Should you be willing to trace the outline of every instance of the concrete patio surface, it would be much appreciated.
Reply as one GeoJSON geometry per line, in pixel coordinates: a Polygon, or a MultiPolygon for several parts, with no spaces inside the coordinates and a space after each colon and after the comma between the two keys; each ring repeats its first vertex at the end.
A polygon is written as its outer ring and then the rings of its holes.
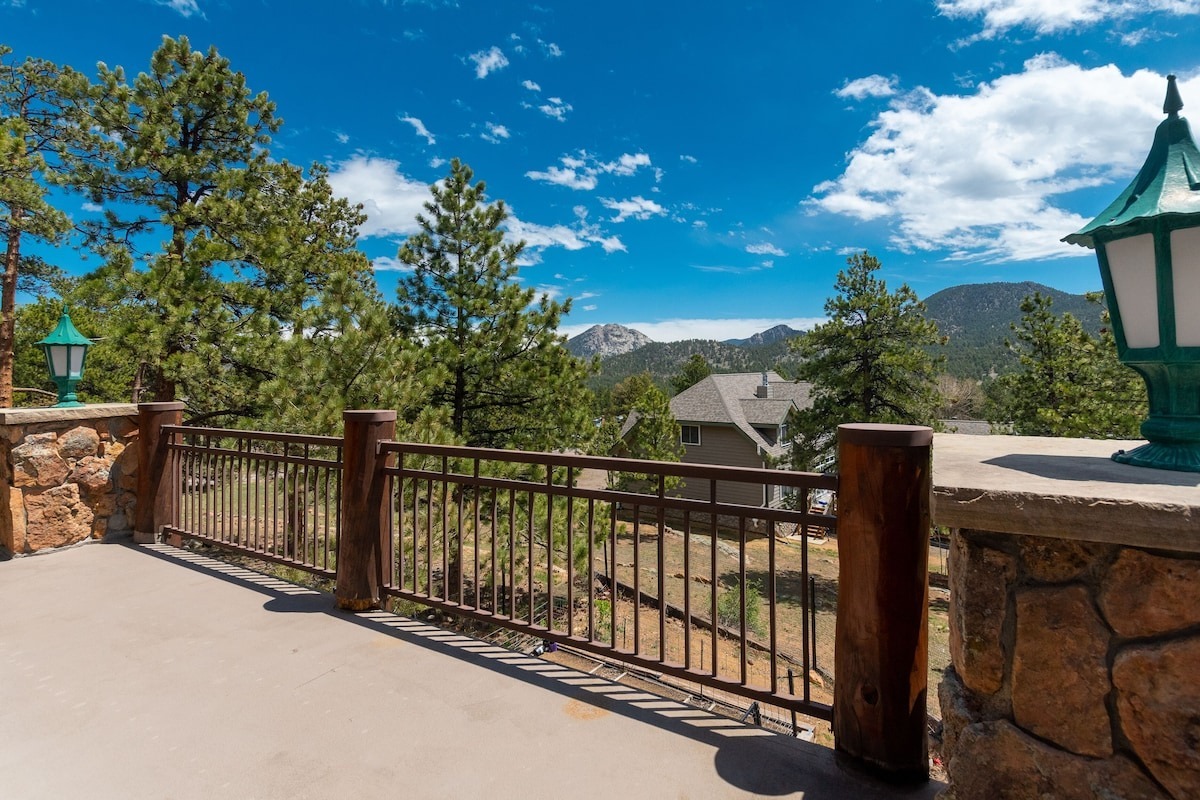
{"type": "Polygon", "coordinates": [[[0,795],[7,800],[46,798],[317,798],[340,797],[465,798],[551,797],[662,798],[790,797],[820,799],[932,798],[942,786],[933,783],[905,793],[841,771],[829,749],[743,725],[701,710],[401,617],[380,613],[352,616],[335,610],[331,597],[166,546],[91,545],[0,563],[0,795]]]}

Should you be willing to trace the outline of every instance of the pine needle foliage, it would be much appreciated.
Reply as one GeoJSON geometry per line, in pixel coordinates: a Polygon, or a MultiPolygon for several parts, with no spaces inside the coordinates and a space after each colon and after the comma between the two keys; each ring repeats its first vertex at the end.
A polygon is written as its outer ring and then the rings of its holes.
{"type": "Polygon", "coordinates": [[[812,406],[793,414],[790,424],[797,438],[792,454],[796,469],[811,469],[826,463],[833,457],[838,424],[857,422],[933,425],[940,400],[936,383],[940,359],[929,354],[930,346],[944,343],[935,324],[924,317],[924,306],[907,284],[892,292],[876,274],[881,265],[878,259],[864,251],[847,258],[847,269],[839,271],[835,285],[836,293],[824,306],[828,321],[792,341],[793,350],[803,358],[795,377],[813,383],[812,406]]]}
{"type": "Polygon", "coordinates": [[[454,437],[471,446],[542,450],[583,445],[590,434],[588,393],[584,383],[590,366],[569,353],[557,331],[561,316],[570,310],[570,299],[560,304],[519,284],[516,273],[525,242],[506,241],[504,224],[509,215],[503,201],[488,202],[483,181],[475,182],[472,170],[455,158],[444,181],[430,187],[432,198],[417,219],[420,230],[405,241],[397,257],[413,271],[398,283],[399,328],[421,343],[421,369],[440,369],[445,377],[430,389],[430,405],[446,407],[454,437]]]}

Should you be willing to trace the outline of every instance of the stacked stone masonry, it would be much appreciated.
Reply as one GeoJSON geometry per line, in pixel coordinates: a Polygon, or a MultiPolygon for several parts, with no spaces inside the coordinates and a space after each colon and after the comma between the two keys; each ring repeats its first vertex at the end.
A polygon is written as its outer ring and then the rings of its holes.
{"type": "Polygon", "coordinates": [[[1161,800],[1200,798],[1200,557],[1194,554],[1156,551],[1126,546],[961,529],[953,531],[951,557],[951,667],[939,688],[944,722],[943,753],[955,800],[1014,800],[1027,798],[1161,800]]]}
{"type": "Polygon", "coordinates": [[[98,406],[92,415],[81,409],[30,409],[5,412],[0,432],[0,552],[21,555],[130,533],[133,523],[136,485],[137,456],[136,447],[137,423],[136,406],[98,406]]]}

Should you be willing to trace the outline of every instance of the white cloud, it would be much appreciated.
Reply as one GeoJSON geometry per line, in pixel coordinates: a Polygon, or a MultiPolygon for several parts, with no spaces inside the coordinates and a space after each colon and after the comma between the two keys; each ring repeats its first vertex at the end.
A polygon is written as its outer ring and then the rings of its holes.
{"type": "Polygon", "coordinates": [[[432,145],[436,144],[436,138],[426,127],[424,123],[419,119],[406,114],[398,118],[402,121],[412,126],[416,134],[426,139],[428,145],[432,145]]]}
{"type": "Polygon", "coordinates": [[[896,78],[873,74],[865,77],[846,82],[842,87],[834,92],[837,97],[859,100],[869,97],[878,98],[893,96],[896,92],[896,78]]]}
{"type": "Polygon", "coordinates": [[[101,205],[91,202],[86,201],[81,204],[81,209],[86,212],[97,213],[102,211],[104,209],[101,205]]]}
{"type": "Polygon", "coordinates": [[[335,137],[339,143],[344,144],[348,143],[351,137],[347,134],[342,132],[335,132],[335,137]]]}
{"type": "Polygon", "coordinates": [[[600,237],[598,236],[591,240],[599,244],[607,255],[615,252],[628,252],[626,245],[615,235],[607,237],[600,237]]]}
{"type": "Polygon", "coordinates": [[[400,261],[397,257],[381,256],[372,260],[372,265],[375,271],[380,272],[409,272],[414,271],[412,267],[400,261]]]}
{"type": "Polygon", "coordinates": [[[398,161],[359,155],[335,164],[327,179],[336,194],[363,205],[367,218],[361,229],[363,237],[406,235],[418,232],[415,216],[423,210],[423,204],[430,199],[428,184],[409,177],[402,172],[398,161]]]}
{"type": "Polygon", "coordinates": [[[493,45],[490,49],[471,54],[469,58],[475,65],[475,71],[477,79],[482,79],[492,72],[508,67],[509,61],[499,47],[493,45]]]}
{"type": "Polygon", "coordinates": [[[788,255],[787,253],[772,243],[763,242],[747,245],[745,248],[745,252],[758,255],[771,255],[779,257],[784,257],[788,255]]]}
{"type": "Polygon", "coordinates": [[[632,175],[637,171],[639,167],[650,166],[651,162],[650,156],[643,152],[635,154],[622,154],[616,162],[612,162],[602,165],[603,171],[622,176],[627,176],[632,175]]]}
{"type": "MultiPolygon", "coordinates": [[[[738,338],[745,338],[781,324],[787,325],[798,330],[807,330],[825,321],[823,318],[737,318],[725,319],[699,318],[695,319],[672,319],[656,321],[643,321],[609,320],[644,333],[654,341],[667,342],[694,339],[708,339],[720,341],[738,338]]],[[[570,338],[592,327],[592,323],[561,325],[558,332],[570,338]]]]}
{"type": "Polygon", "coordinates": [[[653,216],[665,214],[665,209],[655,201],[644,198],[639,195],[625,200],[617,200],[610,198],[601,198],[601,204],[618,213],[612,218],[613,222],[622,222],[631,217],[638,220],[646,220],[653,216]]]}
{"type": "MultiPolygon", "coordinates": [[[[622,154],[616,161],[602,162],[584,150],[575,155],[567,155],[560,158],[561,167],[551,166],[542,171],[528,171],[525,176],[532,179],[561,185],[578,190],[592,190],[597,186],[599,174],[610,174],[625,177],[635,174],[639,168],[651,166],[650,156],[641,152],[634,154],[622,154]]],[[[577,206],[576,215],[580,214],[577,206]]]]}
{"type": "Polygon", "coordinates": [[[204,17],[198,6],[197,0],[156,0],[157,4],[168,7],[177,12],[186,18],[196,15],[204,17]]]}
{"type": "Polygon", "coordinates": [[[1200,14],[1200,3],[1195,0],[935,0],[938,11],[947,17],[962,19],[982,18],[983,28],[979,33],[961,43],[982,39],[993,39],[1016,27],[1032,28],[1037,34],[1043,35],[1127,19],[1145,14],[1158,13],[1179,16],[1200,14]]]}
{"type": "Polygon", "coordinates": [[[481,138],[492,143],[498,143],[502,140],[510,138],[511,134],[506,126],[488,122],[486,125],[487,131],[481,134],[481,138]]]}
{"type": "MultiPolygon", "coordinates": [[[[1060,243],[1061,237],[1083,226],[1100,207],[1083,209],[1088,216],[1069,210],[1060,198],[1085,187],[1110,186],[1113,197],[1125,186],[1144,159],[1159,120],[1165,81],[1161,75],[1142,70],[1126,76],[1113,65],[1086,69],[1050,54],[1027,60],[1022,71],[979,85],[973,94],[940,96],[924,89],[896,98],[872,121],[873,133],[849,154],[843,174],[815,187],[810,207],[863,220],[886,219],[893,223],[893,245],[905,251],[947,250],[952,258],[992,261],[1025,260],[1088,254],[1085,250],[1060,243]]],[[[1180,85],[1184,96],[1200,95],[1199,75],[1180,85]]]]}
{"type": "Polygon", "coordinates": [[[537,92],[541,91],[540,85],[533,81],[526,78],[521,84],[524,88],[530,91],[537,92]]]}
{"type": "Polygon", "coordinates": [[[583,172],[578,172],[574,169],[551,166],[544,171],[531,171],[524,173],[531,179],[568,187],[577,190],[593,190],[597,184],[597,179],[595,173],[583,172]]]}
{"type": "Polygon", "coordinates": [[[548,226],[524,221],[510,215],[504,224],[513,240],[524,240],[528,248],[538,250],[558,246],[572,252],[583,249],[588,246],[576,230],[561,224],[548,226]]]}
{"type": "Polygon", "coordinates": [[[438,169],[447,164],[449,162],[444,158],[435,156],[429,160],[429,166],[434,169],[438,169]]]}
{"type": "Polygon", "coordinates": [[[679,157],[681,161],[692,164],[698,164],[698,159],[691,155],[685,154],[681,154],[679,157]]]}
{"type": "Polygon", "coordinates": [[[548,56],[554,58],[560,57],[564,54],[561,48],[556,43],[543,41],[539,39],[538,41],[543,47],[548,56]]]}
{"type": "Polygon", "coordinates": [[[588,311],[589,312],[597,310],[598,306],[594,304],[588,304],[590,305],[585,305],[580,308],[584,311],[588,311]]]}
{"type": "Polygon", "coordinates": [[[564,102],[560,97],[549,97],[547,103],[538,106],[537,109],[547,116],[557,120],[561,122],[565,122],[567,113],[573,110],[573,105],[564,102]]]}

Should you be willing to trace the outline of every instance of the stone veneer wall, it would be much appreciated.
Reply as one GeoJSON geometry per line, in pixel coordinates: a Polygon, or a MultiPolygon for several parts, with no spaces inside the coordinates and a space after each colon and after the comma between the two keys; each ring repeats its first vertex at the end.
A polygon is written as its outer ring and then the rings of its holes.
{"type": "Polygon", "coordinates": [[[1112,462],[1109,455],[1137,443],[1007,436],[936,435],[934,447],[933,521],[952,530],[950,565],[950,666],[939,688],[944,725],[942,754],[951,784],[945,796],[957,800],[1179,800],[1200,798],[1200,475],[1132,467],[1112,462]]]}
{"type": "Polygon", "coordinates": [[[1123,546],[957,529],[953,535],[951,555],[951,668],[939,687],[944,720],[944,755],[956,800],[1007,798],[1200,798],[1200,558],[1123,546]]]}
{"type": "Polygon", "coordinates": [[[133,523],[137,462],[137,406],[130,404],[101,404],[65,409],[0,409],[0,551],[22,555],[105,537],[130,533],[133,523]]]}

